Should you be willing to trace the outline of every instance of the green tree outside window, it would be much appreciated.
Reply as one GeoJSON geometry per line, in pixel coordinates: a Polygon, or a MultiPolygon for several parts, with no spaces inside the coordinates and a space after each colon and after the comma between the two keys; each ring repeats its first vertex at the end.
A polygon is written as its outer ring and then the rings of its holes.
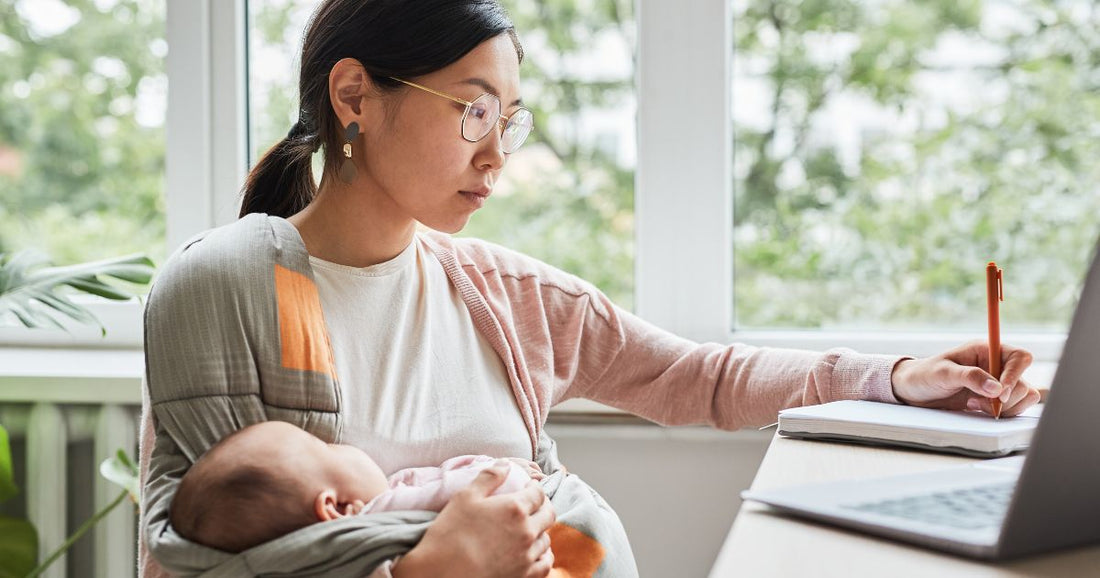
{"type": "Polygon", "coordinates": [[[164,0],[0,0],[0,92],[0,254],[26,249],[45,251],[60,265],[92,261],[123,254],[146,253],[160,263],[165,255],[164,176],[164,114],[167,92],[164,0]]]}
{"type": "Polygon", "coordinates": [[[1092,0],[734,0],[735,236],[735,307],[739,327],[935,329],[984,327],[984,263],[994,259],[1006,269],[1004,323],[1017,329],[1065,329],[1098,231],[1100,208],[1100,97],[1095,70],[1100,59],[1100,10],[1092,0]]]}

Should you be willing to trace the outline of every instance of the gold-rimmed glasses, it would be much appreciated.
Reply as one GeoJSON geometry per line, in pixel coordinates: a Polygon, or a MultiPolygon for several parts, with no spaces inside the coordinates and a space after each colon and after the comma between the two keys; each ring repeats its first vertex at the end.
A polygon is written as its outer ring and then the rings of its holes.
{"type": "Polygon", "coordinates": [[[388,78],[466,106],[461,121],[461,136],[469,142],[478,142],[487,135],[495,126],[499,126],[501,131],[501,150],[507,154],[511,154],[521,146],[533,129],[533,115],[530,110],[521,107],[508,116],[502,115],[499,97],[490,93],[483,93],[471,102],[409,81],[394,77],[388,78]]]}

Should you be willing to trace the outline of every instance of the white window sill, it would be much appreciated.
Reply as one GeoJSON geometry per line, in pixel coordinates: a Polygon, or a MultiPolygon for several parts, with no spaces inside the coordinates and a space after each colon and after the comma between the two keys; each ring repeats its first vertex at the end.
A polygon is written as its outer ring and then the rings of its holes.
{"type": "MultiPolygon", "coordinates": [[[[144,352],[139,348],[109,348],[44,347],[40,346],[24,347],[0,346],[0,402],[105,403],[140,404],[142,379],[144,374],[144,352]]],[[[589,400],[576,399],[566,401],[551,410],[551,414],[595,417],[603,415],[627,416],[624,412],[589,400]]]]}

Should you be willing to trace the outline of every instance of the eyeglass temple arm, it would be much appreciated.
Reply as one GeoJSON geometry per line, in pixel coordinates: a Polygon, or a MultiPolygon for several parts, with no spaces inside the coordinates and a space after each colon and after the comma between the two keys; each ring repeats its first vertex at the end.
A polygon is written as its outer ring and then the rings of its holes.
{"type": "MultiPolygon", "coordinates": [[[[470,107],[473,103],[432,89],[409,81],[394,77],[388,77],[391,79],[396,81],[425,91],[450,100],[457,103],[470,107]]],[[[502,120],[506,123],[511,117],[500,112],[498,120],[498,124],[500,124],[502,120]]]]}
{"type": "Polygon", "coordinates": [[[450,95],[445,94],[427,87],[395,77],[388,77],[391,79],[396,81],[428,92],[466,106],[471,106],[472,102],[467,101],[450,95]]]}

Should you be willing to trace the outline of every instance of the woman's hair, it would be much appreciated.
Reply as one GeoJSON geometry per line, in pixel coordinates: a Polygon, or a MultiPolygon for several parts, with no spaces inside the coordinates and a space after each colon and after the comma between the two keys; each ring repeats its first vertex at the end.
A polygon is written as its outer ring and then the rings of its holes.
{"type": "Polygon", "coordinates": [[[288,217],[305,208],[316,194],[312,171],[312,153],[324,146],[325,169],[334,170],[341,157],[344,130],[334,112],[328,90],[329,74],[335,63],[344,58],[353,58],[360,62],[379,91],[396,92],[404,87],[388,77],[416,77],[439,70],[457,61],[484,41],[508,33],[522,62],[523,51],[506,11],[496,0],[326,0],[314,12],[303,42],[299,88],[300,103],[299,118],[285,138],[268,150],[251,171],[244,186],[240,217],[256,212],[288,217]]]}

